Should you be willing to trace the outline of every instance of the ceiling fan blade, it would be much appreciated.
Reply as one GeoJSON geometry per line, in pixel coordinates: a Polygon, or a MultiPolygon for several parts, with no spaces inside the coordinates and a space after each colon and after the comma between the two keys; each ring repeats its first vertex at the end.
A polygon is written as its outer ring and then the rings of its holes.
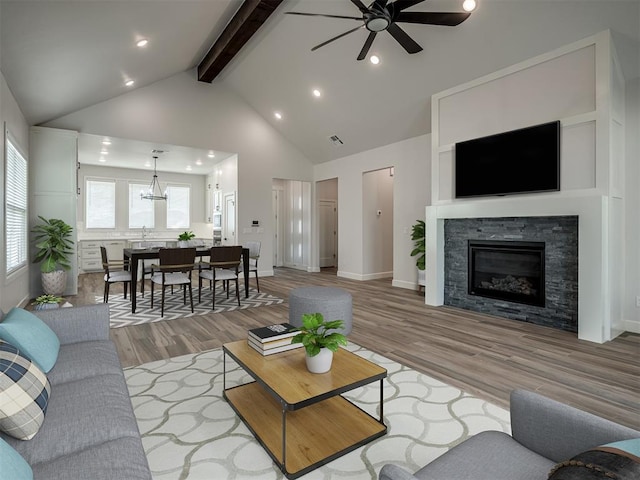
{"type": "Polygon", "coordinates": [[[418,4],[423,2],[425,0],[397,0],[388,6],[393,7],[394,11],[399,12],[410,7],[418,4]]]}
{"type": "Polygon", "coordinates": [[[364,24],[362,25],[357,27],[341,34],[326,41],[312,48],[311,51],[314,51],[332,42],[341,38],[362,28],[364,28],[364,24]]]}
{"type": "Polygon", "coordinates": [[[369,11],[369,9],[363,4],[361,0],[351,0],[352,3],[363,13],[368,13],[369,11]]]}
{"type": "Polygon", "coordinates": [[[422,51],[422,47],[418,44],[403,30],[396,24],[392,22],[387,29],[387,30],[394,38],[409,54],[413,54],[422,51]]]}
{"type": "Polygon", "coordinates": [[[369,50],[376,36],[377,32],[370,32],[370,33],[366,40],[364,45],[359,54],[357,58],[358,61],[362,60],[366,57],[369,50]]]}
{"type": "Polygon", "coordinates": [[[295,12],[283,12],[286,14],[296,15],[309,16],[318,16],[330,18],[350,19],[355,20],[362,21],[363,19],[362,17],[358,17],[344,16],[339,15],[319,14],[315,13],[295,12]]]}
{"type": "Polygon", "coordinates": [[[383,10],[386,5],[387,5],[388,1],[389,0],[374,0],[373,4],[374,3],[378,10],[383,10]]]}
{"type": "Polygon", "coordinates": [[[431,12],[430,12],[400,12],[394,19],[394,21],[399,22],[436,25],[453,26],[458,25],[467,19],[470,15],[470,13],[431,12]]]}

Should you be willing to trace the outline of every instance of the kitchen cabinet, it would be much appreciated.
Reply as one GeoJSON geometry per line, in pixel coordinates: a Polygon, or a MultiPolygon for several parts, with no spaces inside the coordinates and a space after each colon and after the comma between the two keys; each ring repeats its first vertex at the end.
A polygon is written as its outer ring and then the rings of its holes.
{"type": "Polygon", "coordinates": [[[123,250],[125,247],[125,241],[117,240],[108,240],[104,241],[98,240],[86,240],[80,241],[79,256],[80,271],[84,272],[94,272],[103,270],[100,247],[105,245],[107,252],[107,259],[115,261],[120,261],[123,257],[123,250]]]}

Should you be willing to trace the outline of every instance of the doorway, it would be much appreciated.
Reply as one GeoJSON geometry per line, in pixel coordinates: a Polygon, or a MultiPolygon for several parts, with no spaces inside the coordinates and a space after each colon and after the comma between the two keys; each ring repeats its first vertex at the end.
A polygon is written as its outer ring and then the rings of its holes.
{"type": "Polygon", "coordinates": [[[274,210],[274,255],[278,255],[277,263],[282,266],[306,271],[310,270],[311,244],[311,183],[307,181],[272,179],[272,202],[274,210]]]}
{"type": "Polygon", "coordinates": [[[318,200],[318,220],[319,242],[319,267],[336,272],[338,265],[338,178],[334,178],[316,182],[316,193],[318,200]]]}
{"type": "Polygon", "coordinates": [[[236,245],[236,194],[234,192],[224,194],[223,205],[224,210],[223,215],[224,220],[223,235],[223,245],[236,245]]]}
{"type": "Polygon", "coordinates": [[[393,277],[393,182],[394,170],[392,166],[382,169],[363,173],[363,210],[362,214],[363,224],[363,275],[365,279],[372,279],[393,277]]]}

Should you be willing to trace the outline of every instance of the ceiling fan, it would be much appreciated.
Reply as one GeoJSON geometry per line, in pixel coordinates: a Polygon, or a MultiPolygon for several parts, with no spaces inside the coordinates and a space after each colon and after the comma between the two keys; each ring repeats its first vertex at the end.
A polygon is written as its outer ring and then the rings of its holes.
{"type": "Polygon", "coordinates": [[[392,2],[385,0],[374,0],[368,7],[359,0],[350,0],[359,9],[362,15],[361,17],[297,12],[284,12],[293,15],[318,16],[332,18],[348,19],[363,22],[363,24],[315,46],[310,50],[314,51],[328,44],[360,29],[365,28],[370,32],[356,60],[364,60],[378,32],[388,31],[395,40],[411,55],[421,51],[423,47],[416,43],[397,23],[408,23],[451,26],[457,26],[469,17],[471,13],[431,12],[404,12],[405,9],[423,2],[425,0],[396,0],[392,2]]]}

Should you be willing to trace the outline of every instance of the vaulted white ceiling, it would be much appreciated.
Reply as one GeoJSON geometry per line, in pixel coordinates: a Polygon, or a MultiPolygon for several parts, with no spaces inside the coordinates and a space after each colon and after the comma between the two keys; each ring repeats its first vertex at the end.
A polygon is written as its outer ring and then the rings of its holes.
{"type": "MultiPolygon", "coordinates": [[[[611,29],[627,80],[640,76],[640,2],[636,0],[478,0],[478,8],[467,21],[456,27],[430,26],[403,24],[404,28],[425,50],[410,56],[385,32],[378,35],[370,52],[382,57],[379,65],[355,60],[368,34],[364,28],[311,53],[312,47],[358,25],[351,20],[284,15],[289,10],[340,15],[359,15],[350,0],[293,0],[284,2],[216,80],[234,90],[309,158],[319,163],[430,132],[430,95],[606,29],[611,29]],[[336,148],[327,137],[338,134],[344,144],[336,148]],[[317,99],[310,91],[319,88],[323,95],[317,99]],[[282,121],[273,117],[274,111],[282,112],[282,121]]],[[[37,125],[129,91],[123,84],[126,78],[135,79],[134,89],[195,67],[240,5],[240,0],[90,1],[0,1],[0,68],[29,123],[37,125]],[[136,48],[135,41],[143,37],[151,41],[145,49],[136,48]]],[[[461,11],[462,0],[428,0],[410,9],[414,11],[461,11]]]]}

